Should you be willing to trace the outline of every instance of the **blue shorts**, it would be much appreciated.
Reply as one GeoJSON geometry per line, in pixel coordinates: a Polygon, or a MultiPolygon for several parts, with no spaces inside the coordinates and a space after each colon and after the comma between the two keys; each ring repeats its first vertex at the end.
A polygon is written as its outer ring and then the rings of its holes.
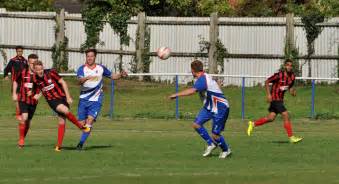
{"type": "Polygon", "coordinates": [[[78,108],[78,120],[81,121],[86,120],[88,116],[92,116],[95,120],[96,119],[100,112],[102,105],[102,101],[95,101],[81,100],[80,98],[78,108]]]}
{"type": "Polygon", "coordinates": [[[204,108],[201,109],[198,115],[195,120],[195,124],[196,123],[202,126],[205,123],[211,119],[213,120],[212,129],[212,133],[218,135],[224,130],[225,124],[227,120],[229,113],[229,108],[225,107],[223,108],[219,108],[217,113],[216,114],[211,112],[204,108]]]}

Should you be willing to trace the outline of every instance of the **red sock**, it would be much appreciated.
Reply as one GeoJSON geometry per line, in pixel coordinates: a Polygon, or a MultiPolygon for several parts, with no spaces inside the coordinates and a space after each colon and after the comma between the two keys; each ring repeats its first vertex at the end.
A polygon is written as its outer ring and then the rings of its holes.
{"type": "Polygon", "coordinates": [[[24,141],[25,135],[24,137],[25,131],[25,125],[22,121],[21,124],[20,122],[18,126],[19,132],[19,145],[24,145],[24,141]]]}
{"type": "Polygon", "coordinates": [[[82,124],[80,124],[76,117],[70,112],[69,111],[66,115],[66,118],[70,121],[80,129],[83,127],[82,124]]]}
{"type": "Polygon", "coordinates": [[[59,124],[58,129],[58,139],[57,146],[60,147],[62,146],[63,138],[64,138],[65,128],[65,124],[59,124]]]}
{"type": "Polygon", "coordinates": [[[286,122],[284,122],[284,127],[287,133],[288,137],[291,137],[293,135],[292,131],[292,127],[290,122],[288,121],[286,122]]]}
{"type": "Polygon", "coordinates": [[[264,124],[269,122],[267,118],[265,117],[263,118],[259,118],[261,119],[256,120],[254,124],[256,125],[254,126],[260,126],[264,124]]]}

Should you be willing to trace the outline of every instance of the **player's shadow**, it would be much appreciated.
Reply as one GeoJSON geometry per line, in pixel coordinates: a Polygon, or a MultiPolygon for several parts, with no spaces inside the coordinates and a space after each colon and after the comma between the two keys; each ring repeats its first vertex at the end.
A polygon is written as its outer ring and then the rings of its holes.
{"type": "Polygon", "coordinates": [[[28,144],[23,147],[25,147],[29,148],[30,147],[52,147],[52,148],[56,145],[52,144],[28,144]]]}
{"type": "Polygon", "coordinates": [[[288,141],[271,141],[271,143],[278,144],[288,144],[290,142],[288,141]]]}
{"type": "MultiPolygon", "coordinates": [[[[81,150],[87,150],[102,149],[108,149],[114,147],[111,145],[98,145],[94,146],[86,146],[81,150]]],[[[66,146],[64,147],[62,147],[62,149],[67,150],[76,150],[78,149],[74,146],[75,147],[66,146]]]]}

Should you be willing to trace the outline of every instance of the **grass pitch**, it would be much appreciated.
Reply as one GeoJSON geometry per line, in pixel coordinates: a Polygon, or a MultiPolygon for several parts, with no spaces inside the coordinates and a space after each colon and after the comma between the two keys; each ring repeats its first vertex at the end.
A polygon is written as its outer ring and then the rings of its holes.
{"type": "MultiPolygon", "coordinates": [[[[101,115],[95,125],[84,151],[78,152],[75,148],[81,133],[72,124],[68,123],[62,152],[55,152],[54,147],[57,137],[57,121],[44,99],[40,100],[24,149],[20,150],[16,147],[17,139],[17,122],[14,118],[14,106],[10,96],[10,82],[0,80],[0,160],[0,184],[10,184],[14,183],[37,184],[41,183],[56,184],[79,183],[84,184],[91,183],[140,183],[144,184],[183,183],[217,183],[242,184],[246,183],[265,184],[280,183],[284,184],[295,183],[339,183],[339,160],[337,143],[339,139],[337,131],[339,129],[338,118],[339,88],[338,84],[329,86],[321,85],[316,86],[315,108],[318,120],[314,121],[307,118],[310,114],[311,100],[311,86],[297,86],[298,95],[295,99],[286,94],[286,105],[292,118],[293,129],[296,135],[304,137],[303,143],[293,145],[288,143],[281,119],[277,118],[275,122],[255,129],[253,136],[249,137],[245,134],[246,122],[241,121],[241,89],[237,87],[222,88],[230,103],[230,116],[226,126],[225,137],[231,147],[233,154],[229,159],[219,160],[217,150],[212,157],[205,158],[201,156],[205,146],[202,140],[190,127],[191,123],[201,106],[199,98],[195,96],[179,99],[179,106],[181,121],[173,120],[175,116],[175,103],[165,98],[174,92],[174,85],[121,80],[116,82],[114,120],[108,119],[110,90],[108,80],[105,89],[105,99],[101,115]]],[[[262,87],[246,88],[245,97],[245,119],[255,119],[266,115],[268,105],[265,101],[265,93],[262,87]]],[[[76,113],[79,88],[75,79],[66,78],[75,102],[72,106],[72,111],[76,113]]],[[[187,86],[180,86],[181,90],[187,86]]]]}
{"type": "Polygon", "coordinates": [[[339,157],[337,157],[339,136],[337,132],[339,125],[335,120],[317,121],[311,121],[307,119],[299,119],[294,121],[293,126],[296,135],[304,137],[303,142],[294,145],[287,142],[287,138],[280,120],[254,130],[253,136],[249,137],[245,134],[246,123],[239,120],[232,119],[228,121],[224,134],[233,152],[232,156],[224,160],[218,158],[219,150],[215,150],[213,156],[206,158],[201,157],[205,145],[198,135],[190,127],[192,121],[180,120],[171,120],[121,119],[111,120],[102,118],[95,124],[95,128],[84,150],[79,152],[75,148],[81,132],[68,122],[63,152],[55,152],[53,148],[56,142],[57,130],[56,118],[50,117],[36,117],[26,140],[26,147],[20,150],[16,147],[17,137],[17,122],[12,118],[0,118],[0,183],[23,183],[27,184],[46,183],[52,184],[67,183],[182,183],[228,183],[232,184],[255,183],[261,184],[282,183],[339,183],[339,157]]]}

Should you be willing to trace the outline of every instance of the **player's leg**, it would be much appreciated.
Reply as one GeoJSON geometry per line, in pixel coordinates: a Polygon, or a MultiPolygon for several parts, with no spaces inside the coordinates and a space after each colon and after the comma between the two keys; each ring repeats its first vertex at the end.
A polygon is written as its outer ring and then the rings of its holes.
{"type": "Polygon", "coordinates": [[[25,136],[26,122],[28,118],[28,107],[25,103],[21,102],[19,102],[19,108],[21,113],[21,117],[18,119],[20,119],[18,127],[19,133],[19,137],[18,144],[19,148],[23,148],[23,147],[25,143],[25,136]]]}
{"type": "Polygon", "coordinates": [[[278,112],[276,103],[274,101],[270,103],[270,105],[269,110],[268,108],[269,114],[265,117],[263,117],[253,122],[251,121],[248,122],[247,135],[250,136],[252,132],[255,127],[263,125],[269,122],[270,122],[274,121],[278,112]]]}
{"type": "Polygon", "coordinates": [[[58,131],[57,144],[55,148],[55,151],[61,151],[63,141],[65,132],[66,121],[65,117],[64,117],[60,115],[58,115],[58,131]]]}
{"type": "Polygon", "coordinates": [[[291,122],[289,118],[289,114],[288,114],[287,110],[281,113],[284,123],[284,127],[289,138],[289,141],[292,143],[296,143],[301,141],[302,139],[301,137],[297,137],[293,135],[292,127],[291,122]]]}
{"type": "Polygon", "coordinates": [[[31,121],[34,115],[37,105],[28,105],[28,118],[26,122],[25,120],[25,134],[24,136],[26,137],[30,128],[31,121]]]}
{"type": "Polygon", "coordinates": [[[22,120],[21,117],[22,117],[21,114],[18,100],[16,103],[15,101],[16,109],[16,119],[20,121],[22,120]]]}
{"type": "Polygon", "coordinates": [[[224,130],[226,122],[228,118],[229,112],[229,108],[219,108],[218,111],[218,113],[214,115],[213,119],[212,132],[212,137],[213,139],[221,149],[222,151],[219,156],[219,158],[225,158],[231,154],[231,151],[225,139],[221,134],[224,130]]]}
{"type": "Polygon", "coordinates": [[[95,118],[89,115],[87,119],[86,120],[86,127],[90,128],[90,131],[86,132],[82,132],[82,135],[81,136],[78,144],[77,147],[78,150],[82,150],[83,146],[91,133],[92,129],[92,126],[95,119],[93,119],[95,118]]]}
{"type": "Polygon", "coordinates": [[[83,129],[83,131],[89,131],[89,129],[88,129],[81,124],[73,114],[69,111],[69,106],[68,108],[67,102],[64,102],[57,104],[55,110],[59,113],[63,115],[76,126],[80,129],[83,129]]]}
{"type": "Polygon", "coordinates": [[[204,108],[202,108],[196,118],[193,124],[192,123],[192,128],[200,135],[202,139],[204,139],[207,144],[206,150],[204,151],[203,156],[205,157],[210,155],[212,151],[216,148],[216,146],[213,141],[205,127],[203,126],[206,122],[212,118],[212,113],[208,111],[204,108]]]}
{"type": "Polygon", "coordinates": [[[91,133],[93,124],[95,121],[101,110],[102,105],[102,101],[101,100],[99,101],[85,101],[86,105],[86,111],[87,112],[83,113],[87,115],[86,121],[86,125],[85,126],[91,130],[87,132],[83,132],[80,139],[79,143],[77,146],[78,149],[82,149],[83,146],[87,139],[91,133]]]}

